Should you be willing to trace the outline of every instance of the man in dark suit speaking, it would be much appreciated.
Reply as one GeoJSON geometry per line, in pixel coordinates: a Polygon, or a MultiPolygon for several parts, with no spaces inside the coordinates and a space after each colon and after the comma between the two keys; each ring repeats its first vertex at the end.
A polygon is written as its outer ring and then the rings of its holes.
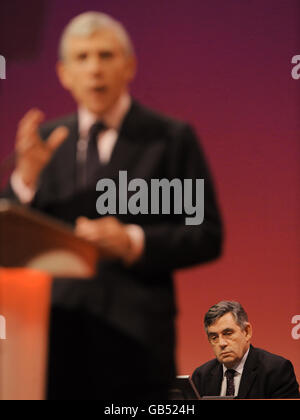
{"type": "Polygon", "coordinates": [[[242,398],[299,398],[299,388],[291,362],[281,357],[250,345],[252,334],[252,327],[248,320],[248,316],[240,303],[231,301],[222,301],[209,309],[205,316],[204,324],[208,339],[217,358],[212,360],[197,368],[193,374],[192,379],[201,396],[228,396],[242,398]]]}
{"type": "MultiPolygon", "coordinates": [[[[96,244],[100,248],[102,256],[96,280],[84,283],[57,284],[53,304],[60,311],[64,310],[65,328],[61,328],[61,341],[65,349],[73,343],[72,351],[60,350],[54,359],[56,364],[61,360],[59,383],[51,397],[96,398],[115,396],[132,398],[163,395],[174,373],[174,324],[175,308],[171,273],[176,269],[207,262],[220,256],[222,244],[222,226],[209,171],[195,134],[189,125],[158,114],[142,106],[130,97],[128,87],[135,75],[136,61],[131,40],[122,25],[107,15],[90,11],[72,20],[63,33],[57,72],[62,85],[71,93],[78,105],[77,113],[43,125],[44,115],[39,109],[33,109],[27,113],[19,124],[16,143],[17,165],[5,195],[74,225],[76,234],[96,244]],[[126,172],[128,179],[143,179],[149,186],[153,179],[179,180],[184,186],[184,180],[204,180],[204,219],[202,223],[191,225],[186,224],[185,214],[175,211],[179,203],[175,202],[169,206],[169,212],[118,212],[100,218],[95,205],[100,196],[95,187],[100,179],[111,179],[118,188],[119,171],[126,172]],[[77,328],[72,338],[68,336],[75,323],[77,328]],[[76,339],[79,330],[82,334],[76,339]]],[[[116,209],[125,204],[117,202],[116,209]]],[[[128,191],[128,200],[134,191],[128,191]]]]}

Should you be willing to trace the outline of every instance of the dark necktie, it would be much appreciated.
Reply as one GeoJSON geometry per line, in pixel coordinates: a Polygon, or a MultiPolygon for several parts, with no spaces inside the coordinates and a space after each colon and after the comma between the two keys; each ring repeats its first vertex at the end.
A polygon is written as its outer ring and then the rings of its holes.
{"type": "Polygon", "coordinates": [[[86,185],[90,185],[94,182],[98,172],[101,164],[100,162],[98,148],[98,138],[99,134],[107,128],[101,121],[97,121],[90,129],[89,134],[89,139],[87,152],[86,163],[86,185]]]}
{"type": "Polygon", "coordinates": [[[235,395],[235,391],[234,378],[236,371],[232,369],[227,369],[227,372],[226,370],[225,375],[227,379],[227,383],[226,396],[233,396],[235,395]]]}

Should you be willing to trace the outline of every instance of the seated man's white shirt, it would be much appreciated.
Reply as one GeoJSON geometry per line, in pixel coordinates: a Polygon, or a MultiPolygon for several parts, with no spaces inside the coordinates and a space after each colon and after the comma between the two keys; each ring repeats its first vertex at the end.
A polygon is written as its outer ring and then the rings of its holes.
{"type": "MultiPolygon", "coordinates": [[[[241,379],[245,363],[249,353],[249,348],[248,350],[244,356],[237,366],[233,368],[236,372],[234,377],[235,393],[235,397],[238,395],[240,384],[241,379]]],[[[227,369],[223,364],[223,378],[222,383],[220,396],[226,396],[227,384],[227,379],[225,375],[227,369]]]]}

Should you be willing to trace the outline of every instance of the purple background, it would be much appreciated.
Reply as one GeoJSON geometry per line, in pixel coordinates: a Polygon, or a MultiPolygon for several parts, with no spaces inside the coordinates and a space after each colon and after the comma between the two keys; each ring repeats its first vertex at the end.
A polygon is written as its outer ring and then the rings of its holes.
{"type": "Polygon", "coordinates": [[[254,325],[254,344],[290,358],[293,362],[300,378],[299,340],[291,339],[291,317],[300,313],[300,258],[299,188],[300,184],[299,161],[300,156],[299,135],[299,96],[300,82],[291,78],[291,58],[300,52],[299,16],[300,4],[298,0],[166,0],[141,1],[108,0],[98,1],[58,0],[44,1],[30,0],[26,2],[13,1],[1,6],[0,29],[0,53],[8,59],[7,80],[0,82],[0,158],[12,151],[17,122],[29,108],[37,106],[44,110],[49,119],[74,110],[73,102],[60,86],[54,72],[59,38],[64,25],[75,15],[86,10],[98,10],[111,14],[125,24],[133,38],[139,62],[139,71],[132,88],[133,95],[142,102],[159,110],[192,123],[200,136],[213,172],[226,225],[227,236],[224,256],[219,262],[177,274],[178,305],[180,312],[178,320],[178,360],[180,373],[190,373],[194,368],[212,357],[202,329],[202,318],[209,306],[222,299],[239,299],[248,311],[254,325]]]}

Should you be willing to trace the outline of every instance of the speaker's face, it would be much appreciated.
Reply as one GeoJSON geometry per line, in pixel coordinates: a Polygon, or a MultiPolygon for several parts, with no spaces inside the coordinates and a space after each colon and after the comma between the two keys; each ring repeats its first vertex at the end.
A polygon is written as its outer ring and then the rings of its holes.
{"type": "Polygon", "coordinates": [[[69,90],[78,104],[85,107],[90,111],[100,117],[114,105],[122,93],[127,90],[128,85],[135,75],[135,58],[125,52],[124,47],[112,29],[104,29],[89,36],[72,36],[68,41],[64,60],[58,64],[58,71],[59,77],[64,87],[69,90]]]}

